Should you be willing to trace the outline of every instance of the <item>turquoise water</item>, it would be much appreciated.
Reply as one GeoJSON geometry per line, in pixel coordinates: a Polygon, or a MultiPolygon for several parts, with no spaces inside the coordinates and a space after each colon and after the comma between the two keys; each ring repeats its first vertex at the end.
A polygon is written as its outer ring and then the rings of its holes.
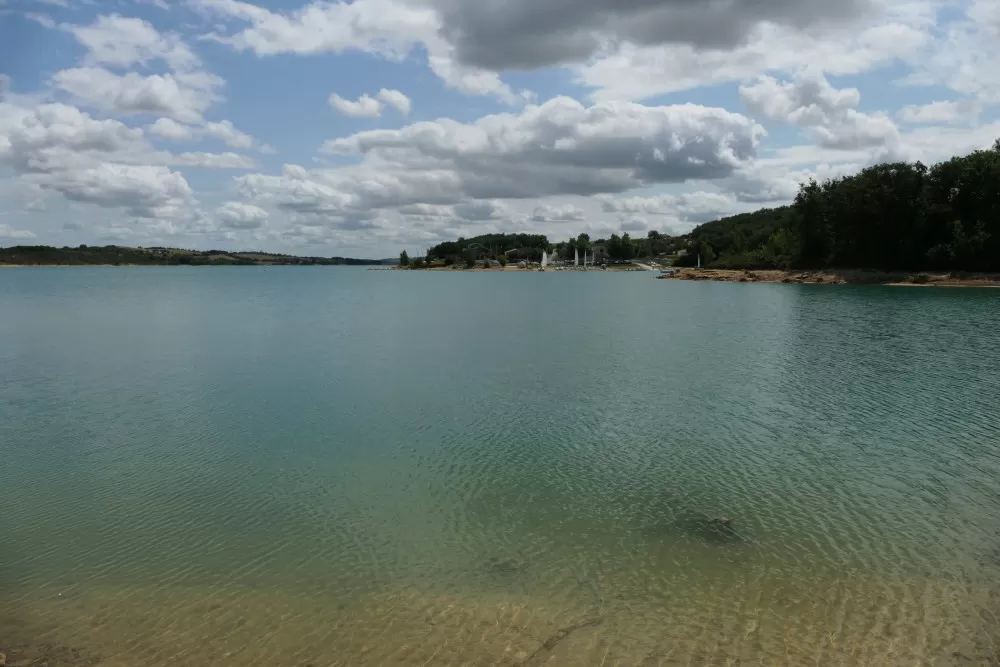
{"type": "Polygon", "coordinates": [[[1000,290],[659,282],[644,273],[405,273],[347,268],[168,268],[11,269],[0,271],[0,651],[56,664],[193,665],[877,664],[995,664],[1000,639],[1000,290]]]}

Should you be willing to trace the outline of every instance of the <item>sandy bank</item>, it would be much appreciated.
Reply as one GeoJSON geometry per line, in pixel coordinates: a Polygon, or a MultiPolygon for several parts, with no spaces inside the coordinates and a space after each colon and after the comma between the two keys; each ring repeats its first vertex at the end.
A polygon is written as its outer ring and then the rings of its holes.
{"type": "Polygon", "coordinates": [[[742,282],[787,283],[804,284],[843,284],[866,285],[918,286],[979,287],[1000,287],[1000,274],[920,272],[916,273],[848,270],[794,271],[767,270],[679,269],[676,273],[665,278],[679,280],[742,282]]]}

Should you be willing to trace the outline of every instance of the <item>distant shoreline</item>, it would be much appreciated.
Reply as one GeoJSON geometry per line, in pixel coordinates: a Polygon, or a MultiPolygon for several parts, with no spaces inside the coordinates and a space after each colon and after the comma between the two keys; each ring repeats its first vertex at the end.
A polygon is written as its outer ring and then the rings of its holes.
{"type": "Polygon", "coordinates": [[[808,271],[711,269],[677,268],[672,275],[664,275],[665,279],[676,280],[753,283],[824,284],[875,285],[917,287],[1000,287],[1000,274],[974,273],[916,272],[893,272],[854,270],[835,270],[829,269],[808,271]]]}
{"type": "Polygon", "coordinates": [[[341,264],[317,264],[271,263],[249,264],[225,263],[227,264],[0,264],[0,269],[27,268],[85,268],[92,267],[115,268],[228,268],[292,267],[305,268],[328,267],[336,268],[353,267],[357,268],[369,265],[341,264]]]}

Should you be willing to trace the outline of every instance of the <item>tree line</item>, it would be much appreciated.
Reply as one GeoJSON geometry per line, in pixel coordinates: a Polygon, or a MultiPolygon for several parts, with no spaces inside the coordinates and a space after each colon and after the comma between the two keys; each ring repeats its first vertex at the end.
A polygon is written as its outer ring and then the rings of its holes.
{"type": "Polygon", "coordinates": [[[688,237],[685,255],[676,263],[691,265],[700,257],[704,266],[723,268],[855,268],[885,270],[929,270],[1000,271],[1000,139],[990,148],[928,167],[921,163],[895,162],[871,166],[852,176],[802,184],[793,205],[725,218],[696,228],[688,237]]]}
{"type": "Polygon", "coordinates": [[[23,265],[174,265],[218,266],[253,265],[373,265],[383,263],[379,260],[371,260],[336,257],[305,257],[259,252],[234,252],[219,250],[196,251],[155,247],[142,248],[111,245],[99,246],[54,247],[41,245],[25,246],[0,247],[0,264],[23,265]]]}

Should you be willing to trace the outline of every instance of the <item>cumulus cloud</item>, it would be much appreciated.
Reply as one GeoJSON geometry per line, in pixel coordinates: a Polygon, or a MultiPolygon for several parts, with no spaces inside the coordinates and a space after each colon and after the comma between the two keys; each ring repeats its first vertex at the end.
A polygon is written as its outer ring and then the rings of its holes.
{"type": "Polygon", "coordinates": [[[258,166],[255,160],[247,156],[229,152],[219,154],[203,152],[186,152],[172,157],[168,162],[173,165],[204,168],[223,169],[252,169],[258,166]]]}
{"type": "Polygon", "coordinates": [[[584,220],[585,216],[584,212],[579,208],[573,205],[540,205],[534,209],[531,218],[532,222],[576,222],[584,220]]]}
{"type": "Polygon", "coordinates": [[[202,132],[207,135],[223,141],[228,146],[239,149],[251,149],[254,145],[254,139],[249,135],[235,128],[232,122],[227,120],[219,122],[206,122],[202,128],[202,132]]]}
{"type": "Polygon", "coordinates": [[[822,0],[766,0],[751,2],[692,3],[688,0],[638,0],[624,3],[616,0],[520,0],[472,2],[461,0],[429,0],[420,3],[403,0],[357,0],[349,3],[318,0],[290,12],[274,12],[238,0],[194,0],[201,9],[251,24],[248,28],[231,34],[213,34],[210,38],[262,55],[360,50],[399,60],[420,47],[426,52],[429,67],[450,86],[470,93],[495,95],[512,102],[519,98],[495,73],[511,69],[526,70],[561,64],[585,62],[616,44],[631,44],[639,46],[680,45],[696,50],[713,49],[732,50],[747,42],[761,27],[774,26],[794,32],[841,23],[850,23],[875,4],[870,0],[849,0],[833,3],[822,0]]]}
{"type": "Polygon", "coordinates": [[[192,190],[182,173],[171,170],[171,166],[250,169],[257,166],[253,160],[233,153],[182,153],[178,155],[152,149],[141,128],[130,128],[118,120],[94,118],[74,107],[62,104],[45,104],[29,109],[21,109],[9,104],[0,104],[0,161],[13,169],[23,187],[62,195],[67,199],[111,209],[120,209],[130,216],[151,219],[191,219],[197,204],[192,190]]]}
{"type": "Polygon", "coordinates": [[[378,97],[383,103],[392,107],[404,116],[410,113],[412,104],[410,98],[398,90],[382,88],[378,93],[378,97]]]}
{"type": "Polygon", "coordinates": [[[190,126],[179,123],[170,118],[161,118],[148,128],[149,133],[164,139],[175,141],[189,141],[195,138],[194,128],[190,126]]]}
{"type": "Polygon", "coordinates": [[[693,3],[687,0],[640,0],[624,3],[617,0],[554,0],[547,2],[532,0],[506,0],[502,2],[466,2],[462,0],[437,0],[440,20],[447,39],[454,45],[459,62],[495,70],[526,69],[586,60],[608,43],[628,42],[639,45],[671,43],[688,44],[698,48],[730,48],[743,44],[757,26],[764,24],[784,25],[799,29],[860,16],[871,6],[864,0],[830,3],[823,0],[766,0],[754,2],[693,3]]]}
{"type": "Polygon", "coordinates": [[[454,46],[442,37],[440,17],[433,7],[399,0],[357,0],[353,2],[329,2],[321,0],[289,12],[274,12],[239,0],[191,0],[201,10],[251,24],[245,29],[229,35],[214,33],[206,36],[241,51],[250,50],[258,55],[334,53],[357,50],[400,61],[421,46],[426,53],[428,67],[450,87],[469,94],[492,95],[510,103],[522,99],[503,82],[496,72],[459,62],[456,58],[454,46]]]}
{"type": "Polygon", "coordinates": [[[452,206],[418,203],[414,204],[409,204],[398,207],[398,212],[403,215],[410,216],[417,216],[423,218],[447,218],[455,216],[455,212],[452,206]]]}
{"type": "Polygon", "coordinates": [[[21,241],[32,239],[36,237],[34,233],[28,230],[19,230],[14,228],[7,224],[0,223],[0,239],[21,241]]]}
{"type": "Polygon", "coordinates": [[[988,105],[1000,104],[1000,51],[995,47],[1000,40],[1000,4],[992,0],[974,0],[966,6],[964,16],[941,27],[932,46],[924,56],[913,63],[915,68],[912,73],[903,79],[903,83],[921,86],[943,86],[988,105]]]}
{"type": "Polygon", "coordinates": [[[36,173],[25,177],[31,182],[58,193],[71,200],[94,204],[106,208],[123,208],[128,215],[141,218],[163,218],[178,217],[185,214],[193,201],[193,194],[188,183],[182,175],[163,166],[99,163],[93,167],[36,173]]]}
{"type": "Polygon", "coordinates": [[[336,112],[342,115],[354,118],[375,118],[381,116],[381,102],[364,93],[358,100],[354,101],[346,99],[336,94],[331,94],[328,99],[329,106],[336,112]]]}
{"type": "Polygon", "coordinates": [[[824,29],[804,32],[780,25],[762,24],[751,32],[746,42],[731,48],[702,48],[687,44],[668,44],[648,46],[622,43],[592,59],[572,67],[577,83],[594,89],[592,96],[595,100],[640,99],[723,83],[743,81],[768,72],[799,72],[805,63],[818,70],[834,75],[856,74],[901,60],[908,62],[918,58],[931,39],[930,35],[935,23],[933,13],[909,12],[884,16],[879,23],[859,30],[827,25],[824,29]]]}
{"type": "Polygon", "coordinates": [[[169,118],[161,118],[147,128],[150,135],[172,141],[192,141],[207,137],[211,137],[223,142],[230,147],[245,150],[255,148],[261,152],[273,152],[273,149],[265,144],[258,143],[252,136],[235,128],[232,122],[228,120],[216,122],[206,122],[199,126],[179,123],[169,118]]]}
{"type": "MultiPolygon", "coordinates": [[[[520,113],[490,115],[468,124],[444,119],[413,124],[401,129],[364,132],[328,142],[323,150],[360,156],[360,163],[336,168],[306,169],[299,165],[285,165],[280,175],[253,173],[236,179],[238,193],[250,203],[284,212],[301,224],[388,232],[387,213],[395,210],[412,229],[436,235],[453,233],[467,223],[482,229],[528,225],[531,216],[513,213],[502,200],[621,192],[651,184],[728,177],[752,158],[762,129],[744,116],[700,106],[650,107],[626,102],[585,107],[572,99],[558,98],[541,105],[525,107],[520,113]]],[[[553,223],[583,220],[583,212],[575,206],[538,202],[532,214],[553,223]]]]}
{"type": "Polygon", "coordinates": [[[837,149],[853,149],[891,146],[898,143],[899,133],[894,123],[883,113],[866,114],[855,110],[861,100],[858,89],[834,89],[822,74],[805,74],[790,82],[779,82],[771,77],[761,77],[756,83],[740,86],[740,98],[752,113],[769,121],[788,124],[803,128],[823,147],[837,149]]]}
{"type": "Polygon", "coordinates": [[[224,83],[221,78],[206,72],[192,72],[157,74],[145,76],[132,72],[120,75],[99,67],[85,67],[58,71],[53,78],[53,84],[70,95],[75,103],[120,115],[149,114],[167,117],[184,123],[200,123],[205,110],[220,99],[217,91],[224,83]]]}
{"type": "Polygon", "coordinates": [[[7,156],[17,170],[27,172],[46,171],[71,168],[80,162],[78,158],[90,155],[133,152],[146,149],[142,130],[128,127],[116,119],[96,120],[74,107],[61,104],[47,104],[30,111],[24,111],[6,132],[6,140],[10,148],[7,156]]]}
{"type": "Polygon", "coordinates": [[[622,214],[626,216],[666,216],[675,220],[685,222],[689,221],[702,222],[718,218],[735,212],[739,206],[732,196],[719,192],[697,191],[677,195],[667,194],[648,196],[614,197],[602,197],[601,207],[604,212],[622,214]]]}
{"type": "Polygon", "coordinates": [[[361,95],[357,101],[346,99],[336,94],[331,94],[328,99],[329,106],[340,115],[356,118],[375,118],[381,116],[385,105],[393,108],[403,115],[408,115],[411,109],[411,99],[398,90],[382,88],[377,95],[377,99],[365,94],[361,95]]]}
{"type": "Polygon", "coordinates": [[[68,26],[67,28],[88,51],[85,59],[88,64],[124,68],[136,65],[144,65],[156,60],[162,60],[175,70],[190,70],[200,65],[200,61],[176,33],[161,34],[149,22],[135,18],[126,18],[116,14],[108,16],[99,16],[93,24],[86,26],[68,26]]]}
{"type": "Polygon", "coordinates": [[[896,115],[902,123],[916,124],[947,124],[965,122],[974,122],[978,117],[982,107],[976,100],[968,99],[953,101],[937,101],[921,105],[911,105],[903,107],[896,115]]]}
{"type": "Polygon", "coordinates": [[[724,177],[754,155],[762,129],[746,117],[719,109],[690,105],[651,107],[630,103],[606,103],[587,108],[571,98],[559,97],[538,106],[530,105],[520,113],[487,116],[467,125],[448,119],[417,123],[398,130],[376,130],[326,142],[321,149],[330,153],[362,154],[400,166],[444,169],[463,182],[466,193],[475,198],[520,198],[558,194],[589,194],[620,191],[645,184],[724,177]]]}
{"type": "Polygon", "coordinates": [[[266,222],[269,216],[267,211],[259,207],[239,202],[228,202],[217,209],[216,214],[223,227],[237,229],[256,229],[262,227],[266,222]]]}

